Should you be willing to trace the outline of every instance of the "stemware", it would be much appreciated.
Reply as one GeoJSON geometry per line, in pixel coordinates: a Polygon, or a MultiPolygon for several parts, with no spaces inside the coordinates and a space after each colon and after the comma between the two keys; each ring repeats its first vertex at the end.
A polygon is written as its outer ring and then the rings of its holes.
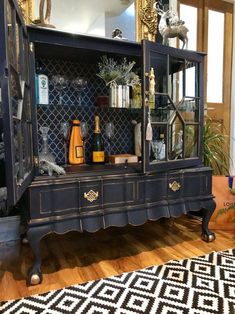
{"type": "Polygon", "coordinates": [[[113,122],[108,122],[105,127],[105,132],[108,142],[108,158],[110,164],[111,162],[110,163],[111,150],[111,139],[113,138],[114,132],[114,126],[113,122]]]}
{"type": "Polygon", "coordinates": [[[65,88],[67,88],[67,87],[69,83],[69,81],[66,76],[60,75],[59,74],[57,75],[52,76],[52,83],[54,86],[59,92],[59,105],[62,105],[63,101],[63,98],[62,93],[65,88]]]}
{"type": "Polygon", "coordinates": [[[60,125],[60,134],[62,135],[63,139],[64,150],[64,154],[65,166],[67,166],[68,160],[68,153],[67,148],[69,139],[70,127],[69,122],[61,122],[60,125]]]}
{"type": "Polygon", "coordinates": [[[81,137],[83,141],[84,149],[84,163],[86,163],[86,150],[85,145],[86,147],[86,141],[88,134],[88,127],[87,122],[80,122],[80,129],[81,137]]]}
{"type": "Polygon", "coordinates": [[[71,85],[74,89],[75,90],[78,92],[78,100],[80,106],[81,103],[81,92],[84,91],[87,86],[87,82],[84,78],[78,77],[76,78],[75,79],[71,81],[71,85]]]}

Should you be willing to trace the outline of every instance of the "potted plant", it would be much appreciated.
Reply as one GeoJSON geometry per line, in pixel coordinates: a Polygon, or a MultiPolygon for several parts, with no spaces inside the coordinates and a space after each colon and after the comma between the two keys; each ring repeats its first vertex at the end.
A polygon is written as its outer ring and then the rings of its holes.
{"type": "Polygon", "coordinates": [[[99,71],[97,74],[97,76],[104,80],[105,84],[110,87],[110,107],[127,108],[130,106],[129,86],[134,78],[137,77],[135,73],[131,71],[134,65],[135,65],[135,61],[129,62],[128,63],[126,58],[121,59],[121,61],[114,60],[113,58],[107,58],[107,56],[101,56],[101,62],[98,63],[98,67],[99,71]]]}
{"type": "Polygon", "coordinates": [[[229,172],[229,156],[224,147],[227,136],[223,134],[223,129],[222,124],[214,122],[211,118],[206,117],[204,125],[203,138],[203,161],[205,166],[210,166],[213,170],[213,174],[217,175],[226,174],[226,176],[229,172]]]}

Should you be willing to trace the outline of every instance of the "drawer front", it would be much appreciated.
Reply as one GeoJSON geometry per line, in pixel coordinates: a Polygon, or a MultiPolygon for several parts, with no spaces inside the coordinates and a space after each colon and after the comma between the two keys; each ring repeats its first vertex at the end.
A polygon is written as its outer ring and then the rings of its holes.
{"type": "Polygon", "coordinates": [[[150,203],[154,203],[154,202],[163,200],[167,195],[167,184],[166,186],[167,181],[167,177],[165,176],[157,176],[159,177],[151,176],[146,176],[139,180],[138,185],[137,191],[138,201],[140,203],[146,203],[144,202],[150,203]]]}
{"type": "Polygon", "coordinates": [[[186,197],[203,195],[207,195],[212,193],[212,177],[210,172],[198,172],[194,173],[185,173],[184,176],[183,190],[185,198],[186,197]]]}
{"type": "Polygon", "coordinates": [[[167,193],[169,198],[178,198],[182,197],[183,193],[184,187],[183,177],[182,174],[169,174],[167,181],[167,193]]]}
{"type": "Polygon", "coordinates": [[[76,212],[78,212],[79,206],[79,190],[77,185],[73,185],[69,184],[70,185],[55,185],[43,187],[29,189],[30,198],[31,218],[49,217],[53,215],[64,215],[76,212]]]}
{"type": "Polygon", "coordinates": [[[125,179],[121,180],[108,180],[103,182],[103,202],[104,208],[115,207],[126,206],[134,204],[136,201],[136,184],[135,180],[132,180],[125,179]]]}
{"type": "Polygon", "coordinates": [[[193,196],[199,196],[201,193],[201,178],[200,174],[185,174],[183,184],[183,190],[184,196],[188,197],[193,196]]]}
{"type": "Polygon", "coordinates": [[[80,211],[83,212],[89,211],[98,210],[102,209],[103,200],[102,185],[102,181],[91,181],[86,182],[80,182],[80,211]]]}

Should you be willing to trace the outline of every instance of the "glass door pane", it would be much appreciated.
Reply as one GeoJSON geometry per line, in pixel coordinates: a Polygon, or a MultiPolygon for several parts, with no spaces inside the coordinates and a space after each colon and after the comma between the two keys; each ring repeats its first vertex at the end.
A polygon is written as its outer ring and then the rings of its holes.
{"type": "MultiPolygon", "coordinates": [[[[21,17],[17,15],[20,11],[15,8],[15,2],[11,1],[2,1],[0,4],[0,11],[7,13],[7,30],[4,26],[0,28],[7,31],[2,33],[2,53],[0,56],[0,64],[6,67],[0,69],[0,76],[2,95],[2,112],[5,150],[6,176],[6,182],[8,194],[8,205],[13,205],[18,201],[30,182],[33,175],[33,162],[32,139],[31,107],[29,77],[28,64],[29,57],[28,44],[28,39],[25,25],[21,23],[21,17]]],[[[0,21],[1,25],[4,25],[4,21],[0,21]]]]}
{"type": "Polygon", "coordinates": [[[144,121],[145,125],[143,131],[144,135],[143,140],[145,144],[144,164],[148,170],[179,168],[190,164],[194,165],[199,164],[199,153],[201,152],[198,147],[200,131],[199,131],[201,112],[202,89],[200,90],[202,84],[199,84],[200,71],[202,68],[198,60],[203,60],[203,55],[196,53],[175,49],[149,42],[144,42],[146,50],[144,63],[145,65],[144,71],[145,75],[144,82],[145,94],[147,100],[144,107],[144,121]],[[154,106],[150,100],[152,99],[151,78],[152,69],[154,69],[155,81],[154,106]],[[152,139],[146,135],[151,134],[149,131],[149,124],[152,128],[152,139]],[[187,158],[192,160],[190,161],[185,162],[187,158]]]}

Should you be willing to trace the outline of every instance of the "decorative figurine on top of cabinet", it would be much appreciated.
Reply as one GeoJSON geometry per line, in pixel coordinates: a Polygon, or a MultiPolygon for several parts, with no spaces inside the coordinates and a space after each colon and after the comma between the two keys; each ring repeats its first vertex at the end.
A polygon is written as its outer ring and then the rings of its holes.
{"type": "Polygon", "coordinates": [[[51,0],[46,0],[47,3],[45,16],[44,17],[44,12],[45,0],[40,0],[39,9],[39,20],[36,20],[33,22],[39,26],[53,28],[55,28],[55,26],[51,24],[50,25],[51,8],[51,0]]]}
{"type": "Polygon", "coordinates": [[[188,39],[187,35],[188,29],[184,24],[185,24],[185,22],[179,19],[177,14],[170,10],[164,11],[158,5],[162,5],[160,0],[159,3],[155,2],[154,6],[159,16],[160,15],[161,16],[160,21],[158,26],[159,32],[163,38],[163,42],[161,42],[165,45],[169,45],[169,38],[173,38],[178,37],[183,43],[182,50],[185,46],[187,50],[188,43],[188,39]]]}
{"type": "Polygon", "coordinates": [[[115,28],[112,32],[112,38],[117,39],[122,39],[123,37],[122,36],[122,32],[119,28],[115,28]]]}

